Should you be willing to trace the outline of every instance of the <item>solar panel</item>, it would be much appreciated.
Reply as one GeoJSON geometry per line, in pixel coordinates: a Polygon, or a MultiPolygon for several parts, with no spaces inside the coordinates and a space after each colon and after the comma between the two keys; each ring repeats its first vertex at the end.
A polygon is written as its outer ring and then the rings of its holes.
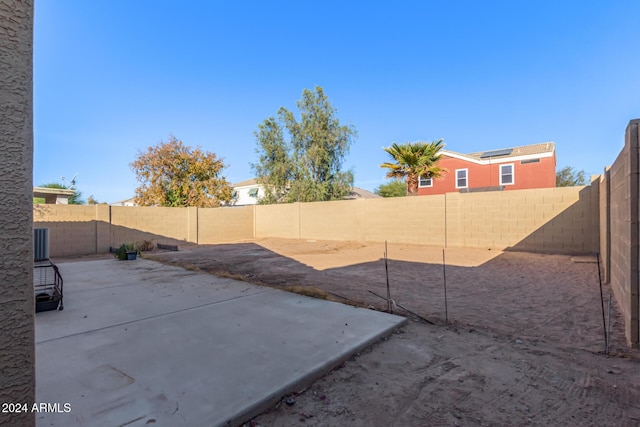
{"type": "Polygon", "coordinates": [[[479,157],[482,158],[495,157],[508,155],[512,153],[513,149],[509,148],[510,149],[505,149],[490,151],[485,152],[479,157]]]}

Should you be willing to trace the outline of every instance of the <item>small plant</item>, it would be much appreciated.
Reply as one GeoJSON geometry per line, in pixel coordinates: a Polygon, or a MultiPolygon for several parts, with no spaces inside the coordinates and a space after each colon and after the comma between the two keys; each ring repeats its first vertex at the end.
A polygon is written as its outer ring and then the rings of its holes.
{"type": "Polygon", "coordinates": [[[115,257],[120,260],[128,260],[129,258],[128,254],[131,253],[136,253],[137,255],[137,251],[134,244],[130,243],[131,244],[122,244],[117,250],[115,254],[115,257]]]}
{"type": "Polygon", "coordinates": [[[138,253],[142,252],[151,251],[154,249],[154,245],[153,241],[144,240],[142,241],[136,242],[135,246],[138,251],[138,253]]]}

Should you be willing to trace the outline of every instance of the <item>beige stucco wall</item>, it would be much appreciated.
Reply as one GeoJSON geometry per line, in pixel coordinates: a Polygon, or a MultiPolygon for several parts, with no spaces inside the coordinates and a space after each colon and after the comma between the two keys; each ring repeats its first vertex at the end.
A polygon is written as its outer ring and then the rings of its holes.
{"type": "Polygon", "coordinates": [[[640,144],[638,130],[640,120],[634,120],[629,123],[626,131],[625,146],[610,169],[610,282],[624,319],[626,336],[628,344],[637,347],[639,342],[639,318],[638,309],[639,291],[639,237],[639,182],[640,166],[638,157],[640,144]]]}
{"type": "MultiPolygon", "coordinates": [[[[0,89],[0,172],[0,220],[3,226],[0,235],[0,330],[0,403],[21,402],[32,404],[35,400],[35,359],[32,225],[33,121],[33,63],[33,2],[29,0],[1,0],[0,5],[0,89]]],[[[0,424],[12,426],[35,426],[35,413],[0,413],[0,424]]]]}

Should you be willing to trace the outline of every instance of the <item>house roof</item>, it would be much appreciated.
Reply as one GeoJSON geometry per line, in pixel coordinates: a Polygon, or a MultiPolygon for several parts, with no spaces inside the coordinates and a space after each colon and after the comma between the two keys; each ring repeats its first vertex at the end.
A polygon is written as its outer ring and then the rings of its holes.
{"type": "Polygon", "coordinates": [[[75,195],[75,190],[71,189],[47,188],[49,187],[33,187],[33,197],[45,197],[49,195],[56,195],[67,196],[69,197],[75,195]]]}
{"type": "Polygon", "coordinates": [[[110,205],[120,206],[124,206],[126,203],[130,203],[135,204],[135,197],[134,197],[127,199],[110,203],[110,205]]]}
{"type": "Polygon", "coordinates": [[[358,199],[363,198],[367,199],[372,198],[381,198],[381,196],[367,190],[357,187],[352,187],[350,192],[346,199],[358,199]]]}
{"type": "Polygon", "coordinates": [[[258,185],[257,180],[254,178],[251,179],[246,180],[230,185],[235,188],[238,187],[252,186],[257,185],[258,185]]]}
{"type": "Polygon", "coordinates": [[[459,153],[447,150],[441,150],[441,153],[446,156],[464,159],[472,161],[476,163],[482,163],[495,162],[496,160],[520,158],[548,157],[552,156],[555,150],[555,142],[544,142],[542,143],[534,144],[501,149],[483,151],[466,154],[459,153]]]}

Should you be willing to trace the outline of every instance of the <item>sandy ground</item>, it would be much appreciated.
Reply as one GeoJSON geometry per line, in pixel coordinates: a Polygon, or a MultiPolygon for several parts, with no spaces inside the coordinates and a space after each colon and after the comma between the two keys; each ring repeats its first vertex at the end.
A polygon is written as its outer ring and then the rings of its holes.
{"type": "MultiPolygon", "coordinates": [[[[252,421],[255,426],[283,426],[314,425],[323,426],[542,425],[640,426],[640,352],[626,348],[618,306],[612,302],[610,355],[604,356],[603,320],[597,266],[593,258],[465,249],[446,249],[444,269],[442,248],[411,245],[389,244],[387,267],[392,300],[436,324],[431,325],[395,306],[394,313],[412,318],[410,324],[351,360],[347,364],[293,396],[297,402],[290,406],[283,403],[252,421]],[[447,301],[445,308],[445,274],[447,301]]],[[[301,291],[385,311],[388,302],[370,293],[387,294],[383,244],[348,242],[266,239],[225,245],[185,246],[179,251],[145,255],[153,259],[255,283],[301,291]]],[[[605,312],[610,288],[604,286],[605,312]]]]}

